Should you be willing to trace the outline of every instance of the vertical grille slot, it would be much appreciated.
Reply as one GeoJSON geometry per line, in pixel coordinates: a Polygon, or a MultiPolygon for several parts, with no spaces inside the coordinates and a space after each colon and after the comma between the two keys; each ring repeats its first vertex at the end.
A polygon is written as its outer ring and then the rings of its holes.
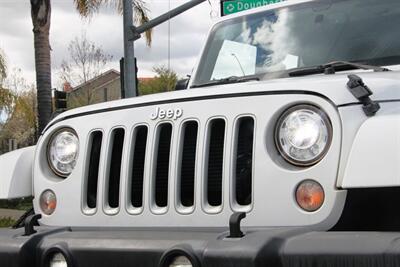
{"type": "Polygon", "coordinates": [[[134,137],[133,144],[134,146],[132,159],[131,190],[131,203],[133,207],[138,208],[143,207],[143,188],[144,172],[146,148],[147,144],[148,128],[145,126],[138,126],[134,131],[134,137]]]}
{"type": "Polygon", "coordinates": [[[250,117],[243,117],[238,120],[237,128],[236,151],[235,160],[236,158],[235,167],[235,188],[236,200],[239,205],[247,206],[251,204],[252,196],[252,175],[253,157],[254,135],[254,119],[250,117]]]}
{"type": "Polygon", "coordinates": [[[167,123],[159,126],[158,131],[158,144],[156,154],[157,156],[156,163],[155,188],[155,194],[154,196],[155,200],[155,204],[159,207],[166,207],[168,203],[168,182],[169,172],[170,154],[172,131],[172,125],[167,123]]]}
{"type": "Polygon", "coordinates": [[[222,203],[222,187],[223,165],[224,144],[225,140],[225,121],[222,119],[215,119],[210,122],[209,127],[209,135],[208,154],[207,177],[207,198],[209,206],[220,206],[222,203]]]}
{"type": "Polygon", "coordinates": [[[112,132],[111,139],[111,149],[112,151],[109,170],[108,197],[108,204],[110,208],[119,208],[120,181],[121,171],[121,166],[123,147],[125,133],[124,129],[118,128],[120,129],[116,129],[112,132]]]}
{"type": "Polygon", "coordinates": [[[194,191],[195,171],[196,151],[197,147],[198,125],[197,121],[191,121],[185,123],[182,128],[183,143],[182,143],[180,159],[180,191],[180,198],[181,204],[185,207],[190,207],[194,205],[194,191]]]}
{"type": "Polygon", "coordinates": [[[103,135],[102,131],[96,131],[91,133],[89,141],[89,151],[90,155],[87,175],[86,202],[88,208],[92,209],[96,208],[97,204],[97,199],[98,177],[99,171],[100,155],[102,143],[103,135]]]}

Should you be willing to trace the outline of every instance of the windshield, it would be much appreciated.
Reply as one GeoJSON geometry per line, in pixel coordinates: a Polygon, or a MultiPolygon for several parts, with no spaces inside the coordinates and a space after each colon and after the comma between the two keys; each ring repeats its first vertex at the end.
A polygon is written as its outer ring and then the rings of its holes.
{"type": "Polygon", "coordinates": [[[235,18],[221,22],[213,28],[194,80],[193,85],[203,84],[212,81],[234,76],[238,77],[261,74],[274,74],[270,77],[287,77],[287,70],[302,67],[308,67],[320,65],[333,61],[341,61],[360,62],[373,65],[389,65],[400,64],[400,0],[319,0],[271,11],[267,11],[235,18]]]}

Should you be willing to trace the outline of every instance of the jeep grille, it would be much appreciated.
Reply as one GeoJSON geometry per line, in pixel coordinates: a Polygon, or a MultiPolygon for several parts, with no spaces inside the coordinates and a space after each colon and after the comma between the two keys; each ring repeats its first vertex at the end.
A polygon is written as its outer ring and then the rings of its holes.
{"type": "Polygon", "coordinates": [[[84,206],[84,212],[96,208],[104,202],[105,210],[117,209],[124,205],[135,214],[139,214],[146,204],[146,198],[150,201],[149,208],[158,215],[166,212],[167,208],[174,206],[178,211],[190,213],[195,208],[202,208],[207,213],[218,213],[222,207],[223,193],[232,194],[231,198],[237,205],[250,207],[252,199],[252,179],[254,135],[254,118],[245,116],[238,119],[234,125],[227,125],[226,120],[222,118],[214,118],[209,120],[204,130],[200,132],[199,122],[195,120],[189,120],[180,125],[169,122],[164,122],[151,129],[145,124],[139,125],[134,128],[131,135],[124,127],[112,129],[110,136],[105,136],[101,130],[91,132],[88,144],[87,151],[89,159],[86,174],[84,206]],[[100,153],[101,149],[107,149],[105,187],[105,200],[100,202],[97,197],[98,185],[99,181],[100,153]],[[232,164],[233,191],[223,187],[224,163],[232,164]],[[175,181],[176,186],[175,195],[176,203],[168,203],[170,183],[175,181]],[[127,187],[121,185],[121,178],[124,163],[129,171],[127,187]],[[233,127],[233,142],[226,142],[227,129],[233,127]],[[203,207],[195,203],[195,194],[201,194],[203,201],[203,207]],[[129,160],[126,164],[122,160],[124,150],[128,150],[129,160]],[[146,179],[150,180],[150,192],[145,192],[144,183],[146,179]],[[202,161],[197,158],[198,150],[203,150],[205,157],[202,161]],[[177,177],[170,178],[171,168],[176,168],[177,177]],[[230,157],[224,157],[226,146],[230,146],[230,157]],[[202,186],[197,189],[196,182],[197,178],[202,180],[202,186]],[[126,201],[121,200],[122,190],[126,190],[126,201]],[[150,173],[146,173],[146,165],[150,166],[150,173]],[[173,141],[175,135],[179,136],[177,143],[173,141]],[[199,162],[203,162],[203,166],[199,166],[199,162]],[[197,172],[200,167],[203,171],[197,172]],[[171,148],[175,145],[177,149],[171,148]]]}

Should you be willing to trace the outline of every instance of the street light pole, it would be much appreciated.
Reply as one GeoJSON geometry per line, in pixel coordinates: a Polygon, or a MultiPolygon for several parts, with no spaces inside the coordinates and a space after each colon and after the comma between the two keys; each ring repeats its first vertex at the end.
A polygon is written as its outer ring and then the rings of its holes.
{"type": "Polygon", "coordinates": [[[132,0],[123,0],[123,21],[124,43],[124,84],[125,98],[136,97],[136,79],[135,62],[134,47],[134,43],[131,39],[131,28],[133,24],[133,11],[132,0]]]}

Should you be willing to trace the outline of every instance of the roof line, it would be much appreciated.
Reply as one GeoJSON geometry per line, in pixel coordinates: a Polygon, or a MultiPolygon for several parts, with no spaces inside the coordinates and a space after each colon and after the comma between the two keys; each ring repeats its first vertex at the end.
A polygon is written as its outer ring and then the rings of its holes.
{"type": "Polygon", "coordinates": [[[74,87],[72,91],[74,91],[79,89],[84,86],[93,82],[93,81],[98,79],[110,73],[115,73],[119,75],[120,75],[120,72],[119,72],[114,69],[111,69],[107,71],[87,81],[75,87],[74,87]]]}

